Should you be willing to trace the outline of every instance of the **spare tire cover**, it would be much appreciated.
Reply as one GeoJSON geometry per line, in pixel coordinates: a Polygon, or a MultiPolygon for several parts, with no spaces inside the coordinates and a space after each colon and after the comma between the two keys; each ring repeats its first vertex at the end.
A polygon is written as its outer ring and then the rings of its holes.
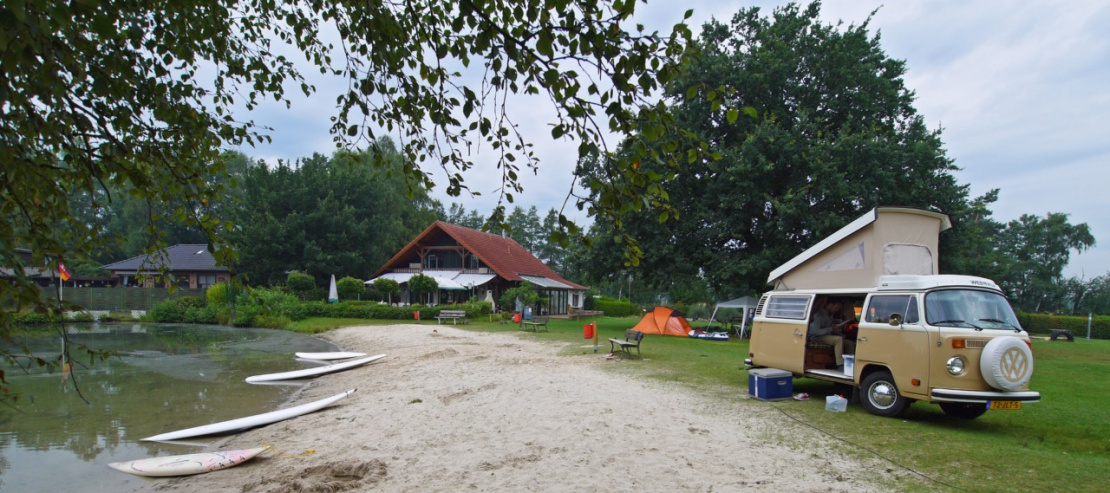
{"type": "Polygon", "coordinates": [[[980,370],[986,382],[993,388],[1005,391],[1017,391],[1027,385],[1033,373],[1033,355],[1027,343],[1019,338],[1007,336],[993,339],[984,346],[980,362],[980,370]]]}

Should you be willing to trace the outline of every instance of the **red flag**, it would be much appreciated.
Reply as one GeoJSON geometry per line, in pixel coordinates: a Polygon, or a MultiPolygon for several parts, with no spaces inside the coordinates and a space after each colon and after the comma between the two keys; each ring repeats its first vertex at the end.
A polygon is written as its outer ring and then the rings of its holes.
{"type": "Polygon", "coordinates": [[[71,277],[70,273],[67,271],[63,263],[59,262],[58,267],[60,276],[63,281],[68,281],[71,277]]]}

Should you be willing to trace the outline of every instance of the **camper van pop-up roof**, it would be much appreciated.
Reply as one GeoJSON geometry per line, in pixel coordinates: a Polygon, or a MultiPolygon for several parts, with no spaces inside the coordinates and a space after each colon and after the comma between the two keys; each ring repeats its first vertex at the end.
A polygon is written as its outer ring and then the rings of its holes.
{"type": "Polygon", "coordinates": [[[952,227],[949,218],[941,213],[905,208],[875,208],[771,272],[767,281],[777,290],[833,288],[874,288],[883,275],[938,275],[938,253],[939,233],[952,227]]]}

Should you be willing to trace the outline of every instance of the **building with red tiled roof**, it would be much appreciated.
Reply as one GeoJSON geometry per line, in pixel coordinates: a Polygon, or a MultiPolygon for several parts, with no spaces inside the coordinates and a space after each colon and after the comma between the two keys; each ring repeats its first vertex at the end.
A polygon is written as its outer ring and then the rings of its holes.
{"type": "Polygon", "coordinates": [[[528,282],[533,284],[541,296],[549,300],[548,306],[538,307],[541,315],[561,315],[582,308],[586,287],[565,279],[512,239],[443,222],[438,220],[423,231],[374,273],[368,284],[381,277],[392,279],[402,284],[402,302],[409,301],[406,283],[413,275],[420,273],[435,278],[440,288],[434,299],[436,303],[462,302],[476,295],[484,300],[497,300],[504,291],[528,282]]]}

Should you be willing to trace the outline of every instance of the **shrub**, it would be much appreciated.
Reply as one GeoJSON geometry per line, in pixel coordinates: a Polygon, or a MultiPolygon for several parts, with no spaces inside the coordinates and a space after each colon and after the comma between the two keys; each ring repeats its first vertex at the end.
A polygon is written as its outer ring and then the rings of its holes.
{"type": "Polygon", "coordinates": [[[212,285],[205,291],[207,304],[214,307],[219,307],[229,305],[229,283],[223,282],[212,285]]]}
{"type": "Polygon", "coordinates": [[[312,294],[316,289],[316,285],[314,279],[311,275],[295,271],[288,273],[286,284],[289,290],[298,296],[303,300],[307,300],[312,298],[312,294]]]}
{"type": "MultiPolygon", "coordinates": [[[[1017,314],[1022,327],[1031,334],[1049,335],[1054,330],[1070,330],[1075,337],[1086,337],[1088,329],[1088,318],[1084,316],[1074,316],[1026,313],[1022,312],[1017,314]]],[[[1110,339],[1110,316],[1094,316],[1090,322],[1090,333],[1092,339],[1110,339]]]]}
{"type": "Polygon", "coordinates": [[[236,327],[256,327],[255,323],[258,316],[262,314],[262,309],[256,305],[240,305],[235,308],[234,318],[230,320],[230,325],[236,327]]]}
{"type": "Polygon", "coordinates": [[[424,299],[427,294],[435,292],[438,288],[438,284],[434,278],[421,274],[416,274],[409,279],[408,284],[410,292],[416,295],[422,300],[424,299]]]}
{"type": "Polygon", "coordinates": [[[16,323],[29,325],[53,323],[58,321],[58,318],[54,316],[35,312],[24,312],[16,315],[15,319],[16,323]]]}
{"type": "Polygon", "coordinates": [[[380,277],[373,282],[370,287],[370,290],[379,296],[381,301],[385,301],[392,303],[393,299],[400,291],[400,286],[398,282],[394,280],[382,277],[380,277]]]}
{"type": "Polygon", "coordinates": [[[197,296],[183,296],[176,299],[178,306],[183,309],[196,308],[204,308],[206,305],[206,300],[197,296]]]}
{"type": "Polygon", "coordinates": [[[94,317],[92,313],[84,311],[80,312],[75,312],[69,320],[69,321],[73,322],[88,323],[94,321],[94,317]]]}
{"type": "Polygon", "coordinates": [[[301,301],[298,297],[277,288],[256,288],[249,290],[250,296],[245,298],[249,301],[248,305],[259,306],[261,314],[272,316],[283,316],[295,321],[305,319],[306,315],[305,303],[301,301]]]}
{"type": "Polygon", "coordinates": [[[616,300],[605,297],[595,299],[596,309],[603,311],[606,316],[622,317],[635,314],[639,315],[640,311],[637,306],[628,301],[622,300],[616,300]]]}
{"type": "Polygon", "coordinates": [[[184,310],[179,307],[176,299],[166,299],[154,305],[148,314],[149,318],[154,322],[163,323],[184,322],[184,310]]]}
{"type": "Polygon", "coordinates": [[[361,300],[362,296],[366,293],[366,286],[361,280],[351,277],[345,277],[337,281],[337,291],[341,300],[361,300]]]}

